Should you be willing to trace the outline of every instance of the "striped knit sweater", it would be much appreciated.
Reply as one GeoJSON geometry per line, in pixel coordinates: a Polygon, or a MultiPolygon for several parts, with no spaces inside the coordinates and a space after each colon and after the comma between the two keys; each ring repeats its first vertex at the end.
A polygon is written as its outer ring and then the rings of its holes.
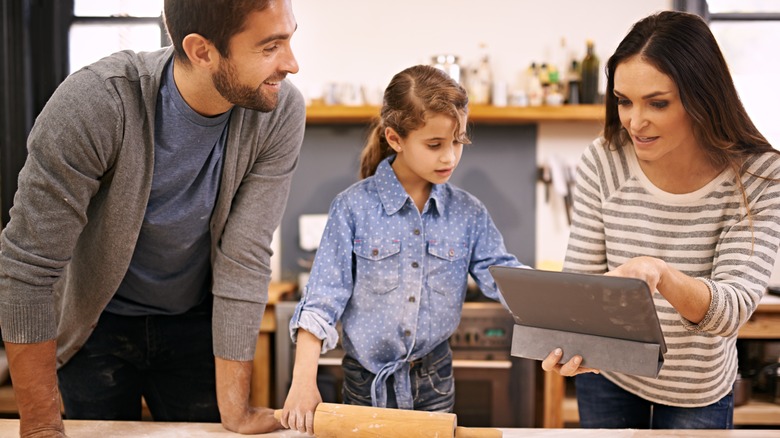
{"type": "Polygon", "coordinates": [[[569,272],[604,273],[637,256],[650,256],[662,259],[678,270],[705,283],[711,291],[711,304],[703,320],[698,325],[686,320],[655,290],[653,297],[668,349],[663,367],[657,379],[607,372],[604,376],[626,390],[653,402],[680,407],[699,407],[714,403],[730,392],[737,372],[736,338],[739,329],[751,315],[763,294],[772,270],[780,239],[780,184],[750,175],[780,178],[780,155],[769,153],[754,156],[748,163],[748,172],[742,176],[752,217],[752,225],[745,212],[733,172],[727,170],[699,190],[685,194],[670,194],[655,187],[642,172],[631,144],[609,151],[601,138],[589,146],[583,155],[577,169],[573,219],[564,267],[569,272]]]}

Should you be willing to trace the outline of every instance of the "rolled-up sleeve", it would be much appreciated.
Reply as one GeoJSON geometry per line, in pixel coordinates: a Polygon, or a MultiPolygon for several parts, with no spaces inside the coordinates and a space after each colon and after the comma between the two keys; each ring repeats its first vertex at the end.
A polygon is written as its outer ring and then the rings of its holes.
{"type": "Polygon", "coordinates": [[[331,205],[328,220],[314,262],[308,284],[291,320],[289,328],[292,340],[297,342],[297,328],[302,328],[323,341],[322,352],[328,351],[336,347],[338,340],[338,333],[336,327],[352,294],[353,286],[353,242],[355,226],[346,197],[339,194],[331,205]]]}

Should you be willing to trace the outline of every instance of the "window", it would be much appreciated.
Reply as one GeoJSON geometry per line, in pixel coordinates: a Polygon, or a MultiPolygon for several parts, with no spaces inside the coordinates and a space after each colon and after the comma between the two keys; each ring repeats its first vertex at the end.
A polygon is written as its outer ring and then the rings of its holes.
{"type": "Polygon", "coordinates": [[[780,101],[780,87],[771,82],[780,70],[780,0],[708,0],[707,5],[710,27],[718,42],[728,63],[737,89],[748,113],[758,128],[775,148],[780,149],[780,126],[777,122],[776,103],[780,101]]]}
{"type": "Polygon", "coordinates": [[[69,57],[70,73],[103,57],[121,50],[147,51],[154,50],[168,44],[167,37],[162,19],[163,0],[75,0],[73,23],[70,28],[69,37],[70,45],[69,57]]]}

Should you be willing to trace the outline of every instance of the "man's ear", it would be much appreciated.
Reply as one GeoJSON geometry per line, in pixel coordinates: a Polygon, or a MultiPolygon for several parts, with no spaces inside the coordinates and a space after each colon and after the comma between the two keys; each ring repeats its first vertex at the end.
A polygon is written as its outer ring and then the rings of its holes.
{"type": "Polygon", "coordinates": [[[183,49],[190,61],[191,65],[209,68],[218,63],[218,52],[211,42],[204,37],[196,33],[192,33],[185,36],[182,42],[183,49]]]}
{"type": "Polygon", "coordinates": [[[396,153],[401,152],[402,148],[401,145],[401,137],[393,128],[387,127],[385,130],[385,137],[388,143],[392,149],[396,151],[396,153]]]}

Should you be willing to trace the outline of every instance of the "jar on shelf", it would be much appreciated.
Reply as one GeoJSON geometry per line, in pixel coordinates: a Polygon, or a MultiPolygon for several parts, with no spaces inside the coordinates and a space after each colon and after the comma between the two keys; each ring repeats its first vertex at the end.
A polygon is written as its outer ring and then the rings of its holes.
{"type": "Polygon", "coordinates": [[[459,83],[461,83],[461,69],[458,56],[451,54],[442,54],[433,56],[432,61],[432,66],[445,72],[454,80],[459,83]]]}

